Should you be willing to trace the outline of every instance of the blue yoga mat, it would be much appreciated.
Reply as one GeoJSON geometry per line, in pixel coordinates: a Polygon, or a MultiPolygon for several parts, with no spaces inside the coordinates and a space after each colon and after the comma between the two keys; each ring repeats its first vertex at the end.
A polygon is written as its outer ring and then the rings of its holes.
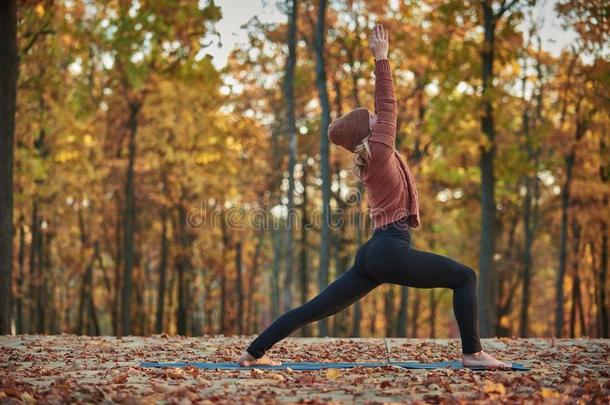
{"type": "MultiPolygon", "coordinates": [[[[234,362],[216,363],[190,362],[142,362],[139,366],[144,367],[164,368],[165,367],[185,367],[190,366],[202,369],[235,370],[246,370],[255,368],[259,369],[276,370],[284,370],[289,368],[295,370],[316,370],[330,368],[338,368],[340,369],[358,367],[372,367],[397,366],[409,369],[437,369],[441,368],[462,369],[466,368],[479,371],[490,370],[489,368],[481,367],[464,367],[460,360],[451,361],[428,363],[422,363],[414,361],[404,362],[385,362],[379,363],[363,362],[359,363],[323,362],[287,362],[278,366],[264,365],[245,367],[234,362]]],[[[525,371],[531,369],[519,363],[511,363],[512,370],[525,371]]]]}

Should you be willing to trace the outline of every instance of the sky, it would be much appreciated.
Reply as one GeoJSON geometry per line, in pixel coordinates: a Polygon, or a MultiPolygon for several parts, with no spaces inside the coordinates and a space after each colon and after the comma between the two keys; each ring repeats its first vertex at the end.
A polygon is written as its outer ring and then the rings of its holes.
{"type": "MultiPolygon", "coordinates": [[[[276,7],[277,0],[216,0],[215,3],[222,8],[223,18],[215,26],[221,37],[222,48],[216,43],[207,50],[213,57],[213,63],[219,69],[226,65],[228,56],[231,50],[240,43],[245,43],[247,39],[245,29],[239,28],[251,18],[257,16],[264,22],[281,22],[287,18],[276,7]]],[[[534,19],[541,19],[541,36],[543,48],[555,55],[559,54],[564,47],[568,46],[575,39],[575,34],[562,28],[559,19],[554,10],[554,6],[557,0],[539,0],[534,10],[534,19]]],[[[530,24],[525,22],[523,28],[530,24]]]]}

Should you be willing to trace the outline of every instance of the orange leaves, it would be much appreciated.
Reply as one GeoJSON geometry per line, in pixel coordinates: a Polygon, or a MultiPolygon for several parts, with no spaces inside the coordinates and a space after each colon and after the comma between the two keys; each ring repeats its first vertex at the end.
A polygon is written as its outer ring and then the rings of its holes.
{"type": "Polygon", "coordinates": [[[112,379],[112,383],[115,384],[123,384],[128,381],[129,376],[125,373],[120,373],[122,374],[119,374],[112,379]]]}
{"type": "Polygon", "coordinates": [[[506,393],[506,387],[501,383],[497,383],[487,382],[483,387],[483,392],[496,394],[503,395],[506,393]]]}
{"type": "MultiPolygon", "coordinates": [[[[608,342],[591,338],[583,341],[557,340],[552,348],[550,339],[492,339],[483,341],[484,348],[503,347],[492,351],[503,359],[509,353],[519,359],[532,360],[536,365],[529,372],[493,371],[478,372],[463,369],[409,370],[393,367],[313,370],[309,371],[250,369],[246,370],[206,370],[193,367],[156,369],[132,366],[140,360],[222,361],[217,353],[226,353],[229,361],[233,361],[248,340],[246,336],[236,337],[208,336],[204,339],[157,335],[149,338],[133,337],[120,340],[104,337],[92,338],[64,335],[56,337],[32,336],[11,337],[1,342],[15,348],[8,354],[15,365],[11,377],[0,374],[0,403],[16,399],[26,403],[41,402],[89,402],[196,403],[224,402],[243,403],[256,399],[263,402],[277,402],[352,403],[366,395],[371,402],[404,402],[405,398],[436,403],[471,403],[480,402],[506,403],[540,402],[549,403],[562,402],[605,403],[610,396],[610,388],[603,380],[603,363],[607,362],[608,342]]],[[[271,355],[284,361],[301,361],[304,353],[312,361],[384,361],[388,355],[385,346],[380,339],[307,339],[289,338],[273,348],[271,355]],[[349,353],[358,353],[359,359],[352,358],[349,353]]],[[[460,354],[457,339],[449,345],[443,340],[412,340],[392,339],[390,345],[393,358],[413,359],[413,354],[425,348],[441,357],[447,356],[454,358],[460,354]]]]}

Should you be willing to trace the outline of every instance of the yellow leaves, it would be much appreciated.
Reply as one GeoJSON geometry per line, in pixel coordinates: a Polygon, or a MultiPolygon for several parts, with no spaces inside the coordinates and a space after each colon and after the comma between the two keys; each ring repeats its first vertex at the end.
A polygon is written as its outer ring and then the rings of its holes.
{"type": "Polygon", "coordinates": [[[67,151],[61,151],[57,153],[54,160],[58,163],[63,163],[77,159],[79,156],[79,152],[77,151],[69,151],[65,150],[67,151]]]}
{"type": "Polygon", "coordinates": [[[506,393],[506,389],[504,385],[501,383],[496,383],[488,382],[483,386],[483,390],[485,393],[492,394],[490,393],[503,395],[506,393]]]}
{"type": "Polygon", "coordinates": [[[30,394],[27,392],[23,392],[20,397],[21,401],[22,401],[27,404],[32,404],[36,403],[36,399],[30,394]]]}
{"type": "Polygon", "coordinates": [[[500,321],[500,325],[503,327],[508,328],[510,325],[509,318],[505,315],[501,317],[500,321]]]}
{"type": "Polygon", "coordinates": [[[43,5],[42,4],[38,4],[35,8],[35,12],[38,17],[43,17],[45,13],[45,10],[43,5]]]}
{"type": "Polygon", "coordinates": [[[83,139],[83,142],[86,147],[91,147],[93,144],[93,138],[90,134],[86,134],[83,139]]]}
{"type": "Polygon", "coordinates": [[[333,380],[336,379],[341,376],[340,370],[332,368],[330,368],[325,371],[326,378],[333,380]]]}
{"type": "Polygon", "coordinates": [[[206,153],[205,152],[198,154],[195,158],[195,160],[196,164],[203,165],[219,161],[222,157],[221,153],[215,152],[210,152],[206,153]]]}
{"type": "Polygon", "coordinates": [[[73,44],[74,42],[74,41],[71,35],[67,34],[62,34],[60,38],[64,46],[69,46],[73,44]]]}
{"type": "Polygon", "coordinates": [[[545,398],[558,398],[560,397],[560,393],[551,389],[543,387],[541,390],[542,397],[545,398]]]}

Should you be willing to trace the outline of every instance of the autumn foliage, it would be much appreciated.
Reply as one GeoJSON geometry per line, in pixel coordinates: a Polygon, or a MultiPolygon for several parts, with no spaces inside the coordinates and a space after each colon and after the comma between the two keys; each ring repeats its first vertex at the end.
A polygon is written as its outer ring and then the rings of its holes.
{"type": "MultiPolygon", "coordinates": [[[[215,66],[209,45],[219,40],[213,26],[226,15],[214,2],[177,1],[103,2],[31,0],[19,3],[17,42],[19,56],[14,141],[11,331],[18,334],[151,335],[256,334],[280,313],[309,299],[352,264],[354,252],[371,234],[365,196],[350,169],[351,156],[335,147],[323,154],[325,102],[332,119],[360,105],[372,108],[373,66],[365,38],[375,22],[383,22],[390,33],[390,54],[399,105],[397,148],[411,166],[419,187],[422,227],[412,231],[415,246],[455,258],[481,271],[486,336],[609,336],[608,258],[609,176],[608,33],[590,20],[608,24],[607,15],[597,9],[596,2],[562,2],[556,9],[562,25],[576,32],[574,42],[560,53],[546,51],[541,38],[542,23],[533,17],[536,6],[527,2],[363,1],[329,2],[297,1],[279,4],[284,13],[296,6],[294,62],[290,92],[286,82],[290,22],[267,23],[255,16],[244,26],[249,39],[232,50],[226,67],[215,66]],[[492,7],[493,54],[485,37],[485,6],[492,7]],[[323,225],[325,203],[333,223],[326,239],[323,225]],[[319,26],[320,7],[325,7],[324,26],[319,26]],[[491,73],[481,75],[491,54],[491,73]]],[[[450,290],[416,290],[385,284],[357,304],[331,318],[324,331],[330,336],[457,337],[450,290]]],[[[315,336],[320,329],[314,323],[298,333],[315,336]]],[[[502,394],[501,380],[485,389],[502,394]]]]}

